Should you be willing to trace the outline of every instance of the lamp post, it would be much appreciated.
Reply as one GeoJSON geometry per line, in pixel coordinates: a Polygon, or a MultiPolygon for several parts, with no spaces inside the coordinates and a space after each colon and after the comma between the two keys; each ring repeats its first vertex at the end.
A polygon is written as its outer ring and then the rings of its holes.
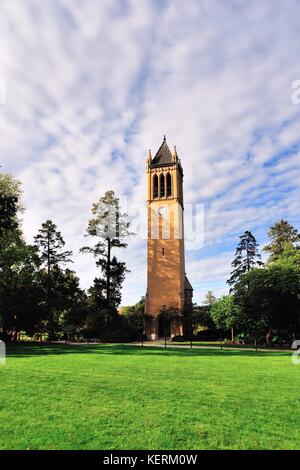
{"type": "Polygon", "coordinates": [[[190,320],[191,318],[190,323],[190,346],[192,350],[193,344],[193,322],[192,311],[190,311],[190,320]]]}
{"type": "Polygon", "coordinates": [[[141,328],[142,332],[141,345],[143,348],[144,344],[144,319],[145,321],[144,315],[144,311],[143,309],[142,316],[142,330],[141,328]]]}

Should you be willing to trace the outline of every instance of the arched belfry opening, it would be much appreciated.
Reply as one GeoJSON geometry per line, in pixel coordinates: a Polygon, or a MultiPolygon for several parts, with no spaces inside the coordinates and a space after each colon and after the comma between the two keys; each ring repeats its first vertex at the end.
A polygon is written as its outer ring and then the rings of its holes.
{"type": "Polygon", "coordinates": [[[164,198],[165,196],[165,175],[162,173],[160,176],[160,198],[164,198]]]}
{"type": "Polygon", "coordinates": [[[154,199],[158,198],[158,176],[155,174],[153,177],[153,197],[154,199]]]}
{"type": "Polygon", "coordinates": [[[167,173],[166,177],[166,181],[167,197],[171,197],[172,195],[172,177],[170,173],[167,173]]]}

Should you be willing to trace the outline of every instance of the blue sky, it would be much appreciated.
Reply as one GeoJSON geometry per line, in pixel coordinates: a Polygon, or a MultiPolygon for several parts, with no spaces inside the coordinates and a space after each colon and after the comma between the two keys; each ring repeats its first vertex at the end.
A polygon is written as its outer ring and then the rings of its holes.
{"type": "MultiPolygon", "coordinates": [[[[195,298],[199,303],[209,288],[219,296],[227,291],[226,282],[239,233],[251,229],[263,247],[269,225],[283,217],[300,228],[300,131],[300,106],[291,102],[291,83],[300,78],[300,2],[296,0],[214,0],[164,1],[130,0],[126,1],[80,0],[4,0],[1,4],[0,31],[0,81],[6,84],[6,105],[0,105],[0,159],[4,171],[13,173],[23,181],[25,212],[22,220],[26,237],[30,242],[43,221],[50,217],[59,226],[69,247],[74,250],[74,266],[84,287],[88,287],[96,273],[93,258],[78,254],[79,248],[86,243],[84,235],[92,203],[108,189],[113,188],[119,195],[128,194],[132,203],[143,203],[145,199],[145,160],[149,147],[154,154],[166,133],[170,148],[175,144],[184,168],[185,201],[205,204],[205,245],[201,250],[186,251],[187,272],[195,290],[195,298]]],[[[146,290],[146,250],[144,241],[133,239],[126,250],[117,255],[126,261],[131,271],[124,284],[123,304],[135,303],[146,290]]]]}

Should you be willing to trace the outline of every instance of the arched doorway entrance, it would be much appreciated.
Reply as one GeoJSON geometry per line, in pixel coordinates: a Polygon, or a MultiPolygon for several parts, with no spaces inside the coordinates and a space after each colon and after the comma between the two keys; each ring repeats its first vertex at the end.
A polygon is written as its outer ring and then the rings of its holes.
{"type": "Polygon", "coordinates": [[[171,335],[171,325],[170,320],[167,319],[163,316],[161,314],[158,318],[158,338],[163,338],[172,336],[171,335]]]}

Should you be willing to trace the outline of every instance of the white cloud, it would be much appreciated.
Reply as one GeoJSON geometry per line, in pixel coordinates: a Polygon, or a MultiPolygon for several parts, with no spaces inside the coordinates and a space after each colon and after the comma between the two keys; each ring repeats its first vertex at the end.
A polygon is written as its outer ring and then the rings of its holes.
{"type": "MultiPolygon", "coordinates": [[[[206,204],[206,249],[188,258],[187,269],[190,279],[197,287],[197,299],[214,282],[219,293],[223,291],[229,267],[228,262],[239,233],[251,227],[265,243],[267,226],[282,216],[296,224],[300,222],[299,205],[300,187],[298,137],[300,108],[291,103],[291,82],[299,78],[299,58],[298,23],[300,4],[295,0],[289,0],[274,7],[274,1],[202,0],[156,2],[143,0],[113,2],[92,0],[27,1],[7,0],[2,3],[0,23],[0,81],[6,81],[6,105],[0,107],[1,161],[4,171],[13,171],[24,183],[24,197],[27,210],[24,216],[24,229],[30,241],[46,217],[54,219],[75,253],[75,267],[81,277],[83,286],[88,286],[95,274],[93,259],[76,253],[85,240],[83,236],[92,203],[107,189],[113,188],[120,194],[129,193],[132,201],[140,203],[145,199],[145,158],[148,147],[155,151],[165,132],[171,145],[176,144],[184,166],[185,200],[206,204]]],[[[125,258],[131,271],[124,286],[124,303],[135,302],[145,291],[145,243],[135,239],[120,256],[125,258]]]]}

